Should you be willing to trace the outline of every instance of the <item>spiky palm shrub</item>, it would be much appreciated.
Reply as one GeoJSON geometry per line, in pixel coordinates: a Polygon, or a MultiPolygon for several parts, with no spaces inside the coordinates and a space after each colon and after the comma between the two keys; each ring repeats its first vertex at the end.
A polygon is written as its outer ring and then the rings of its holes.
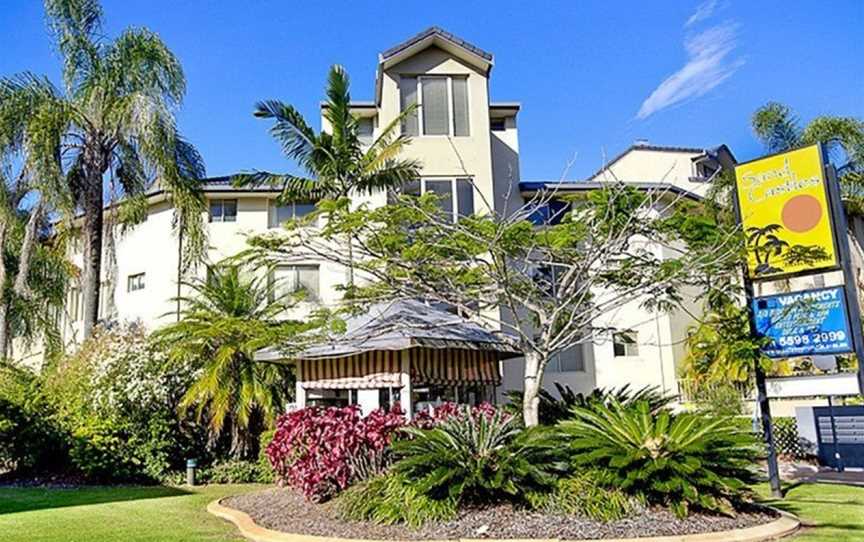
{"type": "Polygon", "coordinates": [[[519,419],[498,411],[492,416],[467,410],[463,415],[451,417],[434,429],[405,428],[405,437],[394,444],[394,451],[398,459],[393,469],[414,484],[418,492],[436,500],[453,499],[458,502],[485,502],[501,500],[522,501],[527,491],[550,488],[554,483],[554,471],[562,465],[555,460],[555,442],[546,436],[544,429],[523,430],[519,419]]]}
{"type": "Polygon", "coordinates": [[[357,521],[369,521],[383,525],[404,524],[411,528],[418,528],[430,521],[445,521],[457,516],[458,504],[455,498],[434,499],[422,493],[405,475],[391,472],[373,478],[350,488],[338,498],[338,513],[345,519],[357,521]]]}
{"type": "Polygon", "coordinates": [[[558,425],[566,440],[573,469],[596,468],[604,473],[603,481],[611,487],[619,488],[630,494],[645,498],[649,503],[667,506],[679,517],[685,517],[692,508],[731,515],[735,514],[735,506],[745,501],[748,495],[748,485],[756,481],[754,467],[759,456],[759,449],[755,437],[733,418],[709,416],[697,413],[673,413],[667,409],[652,413],[648,402],[644,401],[629,405],[614,401],[608,404],[574,408],[571,419],[558,425]]]}

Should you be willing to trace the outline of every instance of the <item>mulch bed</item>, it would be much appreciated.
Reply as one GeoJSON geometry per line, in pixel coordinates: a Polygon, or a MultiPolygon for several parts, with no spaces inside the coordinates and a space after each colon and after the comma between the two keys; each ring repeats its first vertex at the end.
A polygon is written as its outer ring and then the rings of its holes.
{"type": "Polygon", "coordinates": [[[289,489],[270,489],[225,499],[223,505],[248,513],[258,525],[273,530],[308,535],[391,540],[434,540],[468,538],[540,538],[593,539],[693,534],[749,527],[769,522],[777,517],[775,513],[765,508],[755,506],[733,518],[712,515],[694,514],[683,520],[664,510],[652,508],[635,517],[609,523],[603,523],[571,516],[551,515],[519,509],[501,504],[479,509],[464,510],[452,521],[436,524],[429,524],[418,530],[412,530],[404,526],[386,526],[363,522],[344,521],[337,518],[336,503],[310,504],[299,494],[289,489]]]}

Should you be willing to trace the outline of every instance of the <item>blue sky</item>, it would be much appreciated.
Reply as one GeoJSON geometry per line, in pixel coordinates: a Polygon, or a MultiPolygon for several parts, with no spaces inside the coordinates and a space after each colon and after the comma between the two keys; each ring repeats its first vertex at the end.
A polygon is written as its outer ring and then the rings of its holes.
{"type": "MultiPolygon", "coordinates": [[[[296,105],[318,127],[317,107],[329,65],[343,63],[352,77],[354,99],[372,99],[377,53],[432,25],[440,26],[496,55],[490,88],[493,101],[521,101],[520,140],[522,179],[558,179],[571,159],[570,178],[582,178],[638,138],[657,144],[692,146],[728,144],[741,161],[763,152],[749,130],[748,118],[754,109],[770,99],[791,105],[804,121],[820,114],[864,116],[864,0],[849,0],[818,4],[810,2],[725,0],[646,2],[625,1],[533,2],[497,0],[493,3],[442,0],[423,4],[402,1],[332,2],[165,0],[103,0],[109,38],[128,25],[145,26],[159,33],[184,64],[189,90],[178,120],[182,131],[203,153],[210,176],[251,169],[293,170],[267,133],[268,125],[250,115],[255,101],[275,97],[296,105]]],[[[4,0],[0,13],[0,76],[28,70],[59,80],[59,62],[46,29],[40,1],[4,0]]]]}

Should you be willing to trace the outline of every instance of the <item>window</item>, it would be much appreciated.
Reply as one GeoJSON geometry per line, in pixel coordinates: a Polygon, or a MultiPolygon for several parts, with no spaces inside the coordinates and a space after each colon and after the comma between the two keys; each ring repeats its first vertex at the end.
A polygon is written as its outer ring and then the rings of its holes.
{"type": "Polygon", "coordinates": [[[374,131],[374,117],[361,117],[357,119],[358,125],[358,138],[362,144],[370,146],[374,139],[373,137],[374,131]]]}
{"type": "Polygon", "coordinates": [[[638,356],[637,332],[628,330],[629,331],[619,331],[613,333],[613,348],[615,357],[629,357],[638,356]]]}
{"type": "Polygon", "coordinates": [[[83,318],[82,295],[81,289],[77,287],[73,287],[69,289],[68,300],[68,316],[72,322],[77,322],[83,318]]]}
{"type": "Polygon", "coordinates": [[[474,188],[472,180],[468,178],[445,179],[441,178],[426,178],[405,183],[400,191],[400,194],[418,196],[430,192],[436,194],[439,199],[439,204],[444,212],[453,217],[454,221],[460,217],[470,216],[474,214],[474,188]]]}
{"type": "Polygon", "coordinates": [[[271,289],[271,299],[283,298],[299,291],[305,292],[307,300],[318,300],[320,292],[319,265],[286,265],[284,266],[277,266],[272,272],[270,277],[271,289]]]}
{"type": "Polygon", "coordinates": [[[402,77],[400,84],[400,102],[402,112],[415,103],[419,105],[419,114],[415,112],[403,119],[402,130],[404,134],[412,136],[424,135],[429,136],[456,136],[461,137],[470,135],[469,118],[468,76],[421,76],[419,77],[402,77]]]}
{"type": "Polygon", "coordinates": [[[506,118],[490,118],[490,129],[493,131],[506,131],[506,118]]]}
{"type": "Polygon", "coordinates": [[[549,365],[550,371],[559,373],[570,372],[585,372],[585,366],[582,355],[581,347],[576,346],[554,355],[550,360],[549,365]]]}
{"type": "Polygon", "coordinates": [[[145,289],[145,273],[139,273],[137,274],[129,275],[127,279],[127,288],[128,292],[131,292],[145,289]]]}
{"type": "Polygon", "coordinates": [[[215,199],[210,200],[209,217],[209,222],[236,222],[237,214],[237,199],[215,199]]]}
{"type": "Polygon", "coordinates": [[[698,182],[704,182],[712,179],[717,173],[719,168],[714,163],[707,161],[697,162],[695,165],[696,176],[691,180],[698,182]]]}
{"type": "Polygon", "coordinates": [[[275,228],[288,221],[304,217],[315,211],[316,208],[315,203],[290,203],[282,205],[277,204],[275,201],[271,201],[269,207],[269,228],[275,228]]]}

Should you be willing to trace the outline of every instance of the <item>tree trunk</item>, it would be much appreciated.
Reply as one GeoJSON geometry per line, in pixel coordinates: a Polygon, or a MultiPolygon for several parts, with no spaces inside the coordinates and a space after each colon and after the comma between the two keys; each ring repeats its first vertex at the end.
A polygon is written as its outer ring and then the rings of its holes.
{"type": "Polygon", "coordinates": [[[31,211],[29,218],[25,228],[25,233],[20,252],[18,272],[15,279],[13,290],[16,295],[23,298],[30,298],[29,275],[33,254],[35,246],[37,233],[36,231],[43,212],[43,203],[40,198],[31,211]]]}
{"type": "Polygon", "coordinates": [[[538,352],[529,349],[525,349],[524,389],[523,398],[523,418],[526,427],[531,427],[539,425],[539,410],[540,398],[539,394],[541,387],[545,361],[538,352]]]}
{"type": "Polygon", "coordinates": [[[83,304],[84,339],[88,338],[92,333],[98,319],[101,275],[103,233],[103,211],[104,201],[102,181],[102,167],[96,167],[88,170],[83,189],[84,239],[82,286],[83,304]]]}
{"type": "Polygon", "coordinates": [[[5,294],[6,270],[5,265],[5,261],[2,261],[3,253],[3,248],[5,244],[6,233],[8,229],[8,220],[4,215],[0,220],[0,355],[2,355],[2,359],[6,359],[8,352],[8,309],[10,301],[5,294]]]}

